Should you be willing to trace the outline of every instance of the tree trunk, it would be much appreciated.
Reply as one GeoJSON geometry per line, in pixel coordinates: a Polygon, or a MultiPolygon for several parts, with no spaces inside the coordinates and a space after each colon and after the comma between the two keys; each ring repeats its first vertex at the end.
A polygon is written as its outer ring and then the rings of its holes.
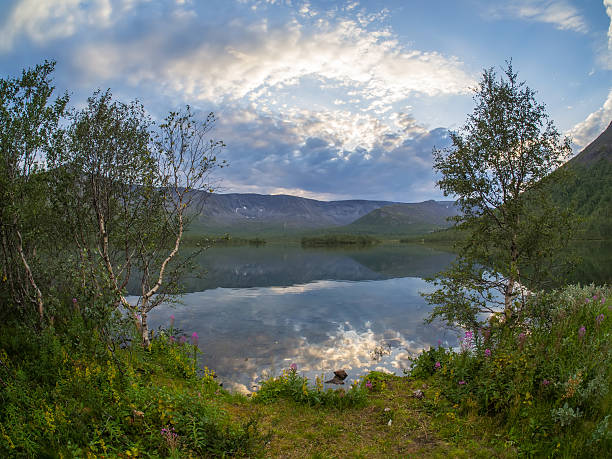
{"type": "Polygon", "coordinates": [[[150,345],[149,334],[149,330],[147,320],[147,314],[146,312],[142,312],[141,317],[141,325],[142,343],[144,347],[148,347],[150,345]]]}
{"type": "Polygon", "coordinates": [[[20,231],[16,231],[17,237],[18,235],[17,249],[22,261],[29,283],[34,290],[36,295],[36,302],[38,310],[39,318],[42,325],[43,321],[44,309],[42,294],[36,283],[31,269],[27,261],[23,250],[23,246],[22,237],[20,231]]]}

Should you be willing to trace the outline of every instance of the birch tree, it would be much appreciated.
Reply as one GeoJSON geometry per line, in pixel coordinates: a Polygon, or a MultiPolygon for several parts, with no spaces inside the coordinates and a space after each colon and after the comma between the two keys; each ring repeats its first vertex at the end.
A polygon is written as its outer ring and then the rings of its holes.
{"type": "Polygon", "coordinates": [[[455,220],[469,235],[459,247],[459,255],[454,265],[431,280],[438,289],[424,297],[435,306],[430,319],[441,317],[451,324],[472,328],[477,326],[479,313],[496,311],[502,306],[505,320],[510,320],[515,312],[520,314],[525,286],[537,290],[549,276],[556,252],[565,245],[570,234],[571,222],[567,213],[553,204],[547,191],[547,184],[550,180],[563,178],[561,174],[550,175],[571,153],[569,138],[563,139],[548,116],[544,105],[536,101],[535,92],[519,80],[509,62],[501,77],[497,76],[493,69],[485,70],[474,95],[476,107],[460,131],[450,133],[453,147],[433,150],[434,169],[442,176],[437,183],[446,196],[455,196],[462,213],[455,220]]]}

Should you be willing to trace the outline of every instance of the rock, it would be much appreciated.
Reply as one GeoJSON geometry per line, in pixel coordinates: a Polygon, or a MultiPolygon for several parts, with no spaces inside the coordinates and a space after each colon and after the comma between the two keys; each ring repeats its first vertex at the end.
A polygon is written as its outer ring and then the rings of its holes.
{"type": "Polygon", "coordinates": [[[418,390],[413,391],[413,395],[415,398],[422,399],[424,397],[424,393],[420,389],[416,389],[418,390]]]}
{"type": "Polygon", "coordinates": [[[342,370],[338,370],[334,371],[334,376],[331,380],[325,381],[326,384],[344,384],[344,379],[346,379],[348,375],[345,370],[341,369],[342,370]]]}

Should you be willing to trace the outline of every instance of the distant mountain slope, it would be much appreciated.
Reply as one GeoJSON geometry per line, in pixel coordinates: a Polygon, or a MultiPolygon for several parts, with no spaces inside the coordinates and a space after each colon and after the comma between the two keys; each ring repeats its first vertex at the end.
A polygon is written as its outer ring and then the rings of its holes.
{"type": "Polygon", "coordinates": [[[343,228],[349,232],[377,234],[389,234],[408,235],[428,233],[434,230],[451,226],[452,222],[447,219],[458,214],[458,209],[453,201],[435,201],[431,200],[419,203],[402,203],[389,205],[376,209],[343,228]]]}
{"type": "Polygon", "coordinates": [[[553,192],[559,202],[571,205],[577,214],[585,219],[581,236],[585,238],[612,239],[612,121],[607,129],[590,144],[564,166],[572,172],[570,178],[560,185],[553,188],[553,192]]]}
{"type": "Polygon", "coordinates": [[[339,226],[348,224],[373,210],[393,203],[388,201],[349,200],[343,201],[321,201],[293,196],[283,195],[235,194],[208,194],[202,197],[205,201],[202,214],[194,224],[196,231],[223,232],[229,232],[233,234],[251,233],[290,232],[339,226]]]}
{"type": "Polygon", "coordinates": [[[612,120],[607,128],[592,142],[567,163],[571,165],[580,164],[589,166],[599,162],[601,160],[612,161],[612,120]]]}

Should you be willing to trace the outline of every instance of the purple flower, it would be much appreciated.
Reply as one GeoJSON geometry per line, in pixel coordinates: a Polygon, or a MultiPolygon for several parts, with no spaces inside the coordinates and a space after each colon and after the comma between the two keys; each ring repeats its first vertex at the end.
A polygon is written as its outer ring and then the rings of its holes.
{"type": "Polygon", "coordinates": [[[550,384],[550,381],[546,379],[543,379],[541,384],[543,385],[541,386],[546,386],[550,384]]]}
{"type": "Polygon", "coordinates": [[[191,341],[193,345],[197,346],[198,340],[198,334],[195,332],[194,331],[191,337],[191,341]]]}
{"type": "Polygon", "coordinates": [[[466,381],[462,380],[461,380],[457,383],[460,385],[465,385],[466,383],[466,381]]]}
{"type": "Polygon", "coordinates": [[[578,335],[580,339],[583,339],[586,333],[586,328],[583,326],[582,325],[578,331],[578,335]]]}
{"type": "Polygon", "coordinates": [[[598,326],[602,323],[605,317],[603,313],[599,315],[598,315],[596,319],[596,322],[598,326]]]}
{"type": "Polygon", "coordinates": [[[365,384],[366,388],[371,389],[372,389],[372,384],[368,379],[365,384]]]}
{"type": "Polygon", "coordinates": [[[179,340],[180,345],[181,344],[184,344],[186,341],[186,337],[183,335],[182,335],[179,340]]]}
{"type": "Polygon", "coordinates": [[[441,340],[438,339],[437,342],[438,347],[441,346],[442,343],[441,340]]]}
{"type": "Polygon", "coordinates": [[[176,340],[174,336],[170,336],[170,342],[175,343],[176,340]]]}
{"type": "Polygon", "coordinates": [[[438,361],[436,361],[434,366],[435,368],[436,369],[442,368],[441,367],[441,363],[438,361]]]}
{"type": "Polygon", "coordinates": [[[491,355],[491,350],[487,348],[484,352],[486,357],[490,357],[491,355]]]}
{"type": "Polygon", "coordinates": [[[76,298],[72,298],[73,305],[74,304],[78,303],[77,302],[77,299],[76,298]]]}
{"type": "Polygon", "coordinates": [[[175,317],[176,316],[172,315],[170,317],[170,327],[172,328],[174,327],[175,317]]]}
{"type": "Polygon", "coordinates": [[[290,366],[290,370],[293,372],[296,372],[297,370],[297,365],[294,363],[293,362],[290,366]]]}

